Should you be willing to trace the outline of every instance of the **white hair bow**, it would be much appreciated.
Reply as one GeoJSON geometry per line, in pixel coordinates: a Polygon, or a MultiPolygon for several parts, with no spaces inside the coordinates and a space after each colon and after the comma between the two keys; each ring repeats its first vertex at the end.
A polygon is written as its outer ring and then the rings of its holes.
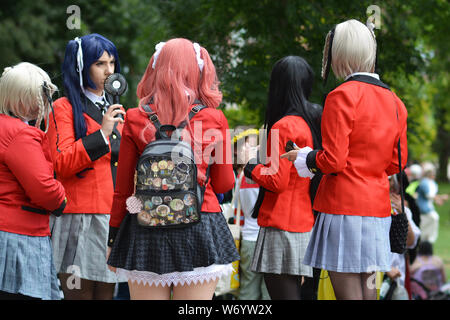
{"type": "Polygon", "coordinates": [[[155,69],[156,62],[159,55],[162,49],[165,44],[165,42],[162,42],[158,43],[155,47],[155,51],[156,49],[154,56],[154,60],[152,66],[153,69],[155,69]]]}
{"type": "Polygon", "coordinates": [[[82,91],[84,90],[83,85],[82,71],[84,67],[83,60],[82,43],[81,38],[77,37],[73,40],[76,41],[78,43],[77,58],[77,70],[79,74],[80,83],[80,87],[82,91]]]}
{"type": "Polygon", "coordinates": [[[193,43],[194,49],[196,53],[196,57],[199,68],[202,73],[204,65],[204,61],[200,56],[201,52],[200,51],[200,45],[197,43],[193,43]]]}
{"type": "MultiPolygon", "coordinates": [[[[201,53],[200,46],[198,43],[193,43],[193,45],[196,55],[197,62],[200,70],[202,73],[204,65],[204,60],[200,57],[201,53]]],[[[159,42],[155,47],[154,60],[152,64],[152,68],[155,69],[157,59],[160,54],[161,51],[165,44],[165,42],[159,42]]]]}

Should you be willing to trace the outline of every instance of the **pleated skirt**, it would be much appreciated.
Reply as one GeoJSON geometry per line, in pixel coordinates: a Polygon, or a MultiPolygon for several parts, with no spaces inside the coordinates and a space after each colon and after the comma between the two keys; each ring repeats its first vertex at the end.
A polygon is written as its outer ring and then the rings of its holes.
{"type": "Polygon", "coordinates": [[[234,240],[222,213],[201,213],[201,222],[182,228],[151,229],[140,226],[137,221],[136,215],[130,214],[125,216],[115,240],[108,262],[112,266],[118,268],[118,275],[125,276],[130,280],[158,285],[172,285],[196,283],[216,279],[232,271],[232,262],[240,259],[234,240]]]}
{"type": "Polygon", "coordinates": [[[261,227],[258,236],[251,266],[251,270],[255,272],[265,273],[299,275],[312,277],[312,268],[303,262],[303,258],[310,239],[311,232],[306,232],[302,233],[296,232],[290,232],[270,227],[261,227]]]}
{"type": "Polygon", "coordinates": [[[110,216],[105,214],[64,214],[59,217],[50,216],[50,229],[52,233],[52,241],[55,267],[58,273],[71,273],[82,279],[108,283],[115,283],[127,280],[118,278],[116,274],[108,269],[106,262],[107,244],[109,228],[109,222],[110,216]]]}
{"type": "Polygon", "coordinates": [[[304,263],[310,266],[330,271],[350,273],[366,273],[376,271],[386,272],[391,270],[391,257],[389,235],[391,220],[390,216],[385,218],[358,216],[319,213],[312,231],[311,238],[304,257],[304,263]]]}
{"type": "Polygon", "coordinates": [[[49,237],[38,237],[18,234],[0,231],[0,290],[9,293],[24,295],[45,300],[61,300],[56,271],[53,264],[53,260],[51,242],[49,237]]]}

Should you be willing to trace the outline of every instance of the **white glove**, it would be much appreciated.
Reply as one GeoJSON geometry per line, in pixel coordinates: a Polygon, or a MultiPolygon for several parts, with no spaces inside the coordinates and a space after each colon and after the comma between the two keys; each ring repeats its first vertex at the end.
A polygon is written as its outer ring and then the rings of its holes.
{"type": "Polygon", "coordinates": [[[297,170],[299,176],[303,178],[312,178],[314,177],[314,173],[310,172],[306,164],[306,158],[309,152],[313,150],[309,147],[305,147],[300,149],[297,153],[297,157],[294,163],[294,165],[297,170]]]}

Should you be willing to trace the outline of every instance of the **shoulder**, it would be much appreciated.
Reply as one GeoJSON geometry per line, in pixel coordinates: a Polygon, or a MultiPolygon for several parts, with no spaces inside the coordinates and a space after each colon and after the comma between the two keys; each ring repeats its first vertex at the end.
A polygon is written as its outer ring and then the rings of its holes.
{"type": "Polygon", "coordinates": [[[35,142],[42,143],[45,136],[45,133],[41,130],[35,127],[29,125],[19,120],[14,126],[10,133],[13,143],[22,143],[35,142]]]}
{"type": "Polygon", "coordinates": [[[296,132],[300,130],[298,129],[308,128],[308,126],[306,122],[301,116],[293,115],[288,115],[279,120],[272,126],[271,130],[277,129],[278,130],[282,130],[282,132],[296,132]]]}
{"type": "Polygon", "coordinates": [[[208,128],[224,128],[224,127],[228,128],[228,122],[223,112],[219,109],[208,107],[206,107],[196,114],[191,120],[191,122],[200,121],[208,128]]]}
{"type": "Polygon", "coordinates": [[[45,135],[44,132],[37,128],[29,125],[21,120],[17,118],[10,117],[5,115],[0,115],[0,123],[2,131],[2,137],[10,136],[10,138],[14,138],[23,134],[28,136],[32,136],[36,137],[41,138],[45,135]]]}
{"type": "Polygon", "coordinates": [[[344,99],[345,100],[349,100],[353,102],[353,101],[358,99],[358,98],[361,94],[364,88],[364,85],[368,85],[358,81],[349,81],[343,83],[337,87],[329,93],[328,94],[325,101],[325,104],[331,100],[339,99],[340,100],[344,99]]]}
{"type": "Polygon", "coordinates": [[[62,97],[55,100],[53,104],[54,104],[55,108],[72,108],[72,106],[68,98],[66,97],[62,97]]]}

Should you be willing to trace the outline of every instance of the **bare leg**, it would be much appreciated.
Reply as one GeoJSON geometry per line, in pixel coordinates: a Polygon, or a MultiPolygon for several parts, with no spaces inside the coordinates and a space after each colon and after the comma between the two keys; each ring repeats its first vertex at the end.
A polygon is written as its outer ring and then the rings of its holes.
{"type": "Polygon", "coordinates": [[[129,281],[128,284],[129,284],[130,298],[132,300],[169,300],[171,292],[171,286],[159,286],[151,285],[129,281]]]}
{"type": "Polygon", "coordinates": [[[173,300],[211,300],[218,282],[218,278],[217,280],[212,280],[212,281],[194,284],[188,285],[187,284],[183,285],[173,286],[173,300]]]}
{"type": "Polygon", "coordinates": [[[363,300],[363,295],[361,281],[361,274],[357,273],[347,273],[328,271],[335,295],[337,300],[363,300]]]}

